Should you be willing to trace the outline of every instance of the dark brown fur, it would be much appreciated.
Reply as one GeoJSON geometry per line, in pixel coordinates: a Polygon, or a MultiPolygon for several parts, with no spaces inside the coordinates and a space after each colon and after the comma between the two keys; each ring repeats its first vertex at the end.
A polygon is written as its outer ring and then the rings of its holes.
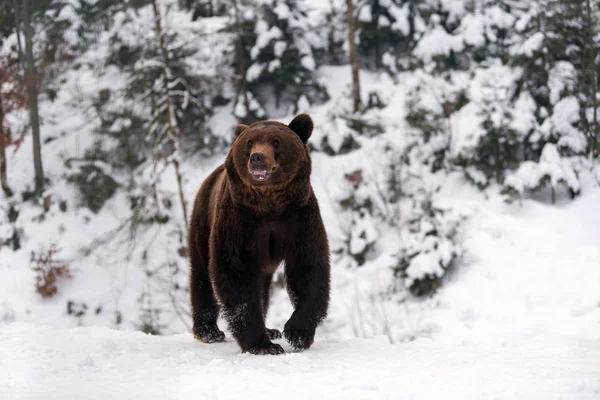
{"type": "Polygon", "coordinates": [[[224,334],[218,328],[216,322],[219,310],[223,311],[233,335],[243,351],[258,354],[282,354],[284,349],[270,340],[281,336],[279,331],[266,328],[264,323],[267,313],[272,276],[281,262],[285,263],[287,289],[295,310],[285,325],[283,335],[294,348],[305,349],[312,345],[317,325],[325,318],[328,306],[330,283],[329,248],[317,201],[310,184],[311,162],[306,143],[312,131],[312,119],[304,114],[295,118],[288,126],[274,121],[259,122],[250,126],[240,125],[235,130],[236,138],[224,164],[218,167],[203,183],[197,195],[192,216],[189,239],[189,250],[191,265],[191,297],[195,337],[205,342],[224,341],[224,334]],[[250,172],[250,155],[258,151],[265,156],[264,169],[270,171],[270,177],[264,181],[257,181],[250,172]]]}

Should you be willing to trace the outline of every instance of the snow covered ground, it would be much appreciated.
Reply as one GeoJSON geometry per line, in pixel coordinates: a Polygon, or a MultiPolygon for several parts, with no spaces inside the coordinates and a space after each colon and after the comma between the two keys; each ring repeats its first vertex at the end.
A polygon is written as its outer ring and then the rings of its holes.
{"type": "MultiPolygon", "coordinates": [[[[600,190],[595,190],[566,205],[548,206],[527,200],[522,207],[508,206],[499,201],[488,201],[484,210],[478,202],[465,202],[472,214],[464,233],[467,252],[464,267],[452,274],[438,296],[421,304],[381,304],[392,328],[392,340],[418,339],[393,345],[387,336],[351,340],[355,327],[350,290],[356,282],[376,279],[378,269],[375,264],[353,273],[341,268],[334,270],[333,314],[320,330],[312,349],[297,354],[281,339],[287,355],[264,358],[241,353],[229,334],[226,343],[209,345],[196,342],[189,333],[160,337],[94,326],[68,329],[17,322],[0,327],[0,399],[100,399],[115,398],[198,399],[263,398],[268,396],[369,399],[391,398],[422,399],[600,399],[600,258],[600,214],[591,212],[600,205],[600,190]]],[[[269,326],[281,327],[291,310],[283,292],[276,292],[269,326]]],[[[459,199],[465,194],[456,189],[454,198],[459,199]]]]}
{"type": "Polygon", "coordinates": [[[139,332],[122,332],[96,327],[77,328],[69,330],[15,323],[0,329],[0,396],[4,399],[218,399],[260,398],[385,399],[390,398],[415,399],[598,399],[600,395],[600,352],[587,349],[504,349],[476,346],[443,345],[424,339],[401,345],[391,345],[385,337],[366,340],[318,340],[309,351],[273,357],[240,354],[234,342],[207,345],[195,341],[189,334],[164,337],[149,336],[139,332]]]}
{"type": "Polygon", "coordinates": [[[557,345],[586,346],[600,350],[600,212],[600,190],[596,189],[567,204],[551,206],[530,200],[525,202],[522,207],[505,205],[499,199],[486,202],[485,208],[479,208],[468,222],[465,239],[466,256],[463,264],[440,293],[439,305],[430,317],[438,333],[433,336],[445,341],[486,343],[507,346],[526,343],[534,346],[557,345]]]}

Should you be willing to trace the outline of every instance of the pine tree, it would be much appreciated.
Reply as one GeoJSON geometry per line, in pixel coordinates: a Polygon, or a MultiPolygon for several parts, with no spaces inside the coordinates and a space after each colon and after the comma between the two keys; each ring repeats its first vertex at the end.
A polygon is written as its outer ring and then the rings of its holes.
{"type": "Polygon", "coordinates": [[[22,9],[25,44],[26,73],[25,78],[28,93],[30,117],[30,122],[32,131],[33,145],[33,157],[35,176],[35,187],[37,195],[40,197],[44,189],[44,173],[41,152],[40,123],[38,103],[38,79],[33,51],[33,30],[31,22],[31,11],[30,0],[23,0],[22,9]]]}
{"type": "Polygon", "coordinates": [[[482,131],[476,145],[460,154],[455,163],[463,167],[467,178],[481,189],[485,187],[494,179],[499,185],[503,183],[507,172],[519,166],[519,151],[522,139],[521,135],[512,125],[513,118],[511,110],[512,105],[509,101],[509,89],[495,82],[492,77],[492,81],[488,85],[492,97],[485,99],[480,115],[482,119],[481,126],[482,131]]]}
{"type": "Polygon", "coordinates": [[[412,51],[417,47],[419,41],[428,30],[428,26],[433,16],[435,21],[441,24],[441,29],[450,31],[456,28],[456,21],[449,21],[447,12],[441,12],[441,4],[427,0],[365,0],[360,3],[358,14],[358,26],[360,42],[359,48],[361,55],[367,59],[366,65],[377,69],[384,68],[394,75],[400,70],[414,69],[422,63],[412,51]]]}
{"type": "Polygon", "coordinates": [[[592,156],[598,155],[597,143],[600,131],[598,120],[598,101],[597,97],[598,87],[598,64],[596,58],[598,44],[596,39],[597,25],[600,20],[598,13],[599,3],[594,0],[574,0],[559,2],[555,0],[551,0],[551,7],[555,8],[557,18],[552,20],[558,35],[557,39],[564,48],[566,58],[573,63],[578,74],[578,97],[580,105],[580,130],[586,136],[588,144],[585,152],[592,156]]]}
{"type": "Polygon", "coordinates": [[[360,42],[359,49],[361,55],[367,59],[367,65],[375,69],[380,69],[383,65],[385,53],[387,58],[392,54],[399,54],[409,49],[410,33],[410,28],[408,18],[408,4],[400,5],[398,1],[388,0],[368,0],[357,5],[359,9],[357,21],[360,42]]]}
{"type": "Polygon", "coordinates": [[[535,134],[529,140],[534,150],[525,149],[526,159],[538,159],[545,143],[558,143],[562,155],[588,154],[593,155],[599,128],[597,110],[597,92],[598,84],[596,60],[594,54],[598,45],[595,41],[596,1],[569,1],[545,0],[528,10],[521,21],[517,21],[516,28],[519,34],[523,36],[520,46],[523,50],[515,52],[511,62],[523,68],[523,74],[518,83],[516,96],[523,90],[529,91],[537,106],[536,117],[542,128],[542,134],[535,134]],[[579,118],[570,120],[571,127],[563,123],[564,114],[572,114],[573,107],[577,107],[579,118]],[[563,116],[553,121],[551,116],[556,113],[563,116]]]}
{"type": "Polygon", "coordinates": [[[284,112],[296,112],[300,101],[309,103],[320,102],[328,98],[324,88],[317,82],[314,74],[316,66],[314,50],[318,46],[322,46],[318,37],[311,32],[311,25],[305,13],[296,0],[255,2],[247,1],[235,1],[232,29],[235,33],[236,48],[234,61],[240,74],[245,73],[238,84],[238,97],[236,101],[235,114],[243,123],[266,117],[265,106],[278,110],[284,107],[284,112]],[[274,104],[267,104],[267,97],[264,93],[273,94],[274,104]]]}
{"type": "Polygon", "coordinates": [[[356,18],[354,10],[354,0],[346,0],[347,8],[348,35],[349,49],[349,56],[352,73],[353,112],[356,113],[359,111],[361,103],[360,90],[360,82],[358,64],[358,55],[356,43],[356,18]]]}
{"type": "Polygon", "coordinates": [[[266,113],[263,107],[258,101],[252,92],[249,83],[247,75],[252,61],[250,51],[256,38],[254,31],[255,20],[256,16],[255,10],[256,6],[252,0],[231,0],[233,7],[230,14],[231,21],[228,27],[228,31],[232,32],[233,48],[232,64],[237,77],[235,82],[236,96],[234,103],[234,114],[240,122],[248,124],[266,117],[266,113]]]}

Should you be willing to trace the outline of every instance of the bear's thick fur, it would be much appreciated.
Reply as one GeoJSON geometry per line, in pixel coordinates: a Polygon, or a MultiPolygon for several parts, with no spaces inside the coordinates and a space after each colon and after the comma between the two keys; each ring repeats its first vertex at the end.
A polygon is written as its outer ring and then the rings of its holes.
{"type": "Polygon", "coordinates": [[[312,133],[313,122],[307,114],[298,115],[289,125],[271,121],[258,122],[249,126],[239,125],[235,130],[236,138],[224,164],[218,167],[203,183],[196,197],[189,234],[189,251],[191,266],[190,283],[194,336],[204,342],[224,341],[224,333],[216,326],[219,309],[223,311],[231,332],[243,351],[255,354],[279,354],[284,352],[283,347],[270,341],[281,336],[279,330],[265,328],[272,277],[280,263],[284,261],[287,290],[295,310],[285,325],[283,335],[294,349],[307,349],[312,345],[317,325],[325,318],[329,304],[330,272],[328,241],[316,198],[310,183],[311,161],[306,143],[312,133]]]}

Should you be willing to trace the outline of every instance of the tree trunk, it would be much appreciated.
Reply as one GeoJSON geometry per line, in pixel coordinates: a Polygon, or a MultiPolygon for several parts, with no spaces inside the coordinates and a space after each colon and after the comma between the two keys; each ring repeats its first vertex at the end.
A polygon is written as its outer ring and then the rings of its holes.
{"type": "Polygon", "coordinates": [[[361,102],[360,97],[360,87],[358,63],[357,47],[356,45],[355,36],[356,26],[353,5],[353,0],[346,0],[347,6],[348,39],[349,43],[349,54],[352,72],[353,92],[353,112],[359,112],[361,102]]]}
{"type": "MultiPolygon", "coordinates": [[[[180,131],[177,125],[175,106],[173,99],[170,94],[171,71],[169,70],[168,63],[169,59],[167,46],[164,40],[161,23],[161,18],[157,7],[156,0],[152,0],[152,4],[155,21],[155,29],[161,51],[161,55],[163,63],[163,83],[166,94],[169,135],[172,142],[176,149],[179,149],[178,141],[180,140],[180,131]]],[[[176,157],[171,160],[174,166],[182,211],[185,223],[186,235],[187,237],[188,223],[187,208],[183,192],[182,175],[180,169],[179,161],[176,157]]]]}
{"type": "MultiPolygon", "coordinates": [[[[244,100],[244,105],[248,111],[250,106],[247,91],[247,84],[246,75],[249,63],[245,54],[244,37],[244,32],[241,31],[242,27],[238,4],[237,0],[233,0],[234,10],[236,29],[238,30],[236,44],[236,53],[238,60],[238,64],[237,73],[239,77],[237,85],[238,93],[242,93],[244,100]]],[[[244,122],[250,122],[249,120],[244,122]]]]}
{"type": "Polygon", "coordinates": [[[12,194],[8,186],[7,175],[7,168],[6,147],[9,141],[8,134],[4,128],[4,110],[2,104],[2,97],[0,97],[0,186],[7,196],[9,196],[12,194]]]}
{"type": "Polygon", "coordinates": [[[20,67],[25,75],[25,65],[23,49],[21,39],[20,25],[19,21],[18,4],[18,0],[13,0],[14,13],[15,21],[15,30],[17,41],[17,46],[18,56],[20,67]]]}
{"type": "Polygon", "coordinates": [[[26,53],[26,84],[28,93],[30,113],[30,122],[32,130],[33,148],[33,156],[35,175],[35,188],[37,195],[41,195],[44,189],[44,174],[41,153],[40,128],[38,105],[37,75],[33,53],[33,34],[30,19],[30,0],[23,0],[22,9],[25,41],[26,53]]]}
{"type": "MultiPolygon", "coordinates": [[[[5,146],[0,142],[0,180],[2,189],[8,197],[12,193],[8,185],[7,178],[7,164],[5,146]]],[[[3,139],[0,137],[0,141],[3,139]]]]}
{"type": "Polygon", "coordinates": [[[591,149],[590,153],[591,157],[598,157],[598,143],[600,139],[600,132],[598,124],[598,112],[597,89],[597,82],[595,58],[594,33],[594,28],[591,7],[590,0],[586,0],[585,32],[587,44],[588,61],[589,65],[586,67],[589,71],[589,84],[592,90],[593,123],[593,131],[590,138],[590,145],[591,149]]]}

